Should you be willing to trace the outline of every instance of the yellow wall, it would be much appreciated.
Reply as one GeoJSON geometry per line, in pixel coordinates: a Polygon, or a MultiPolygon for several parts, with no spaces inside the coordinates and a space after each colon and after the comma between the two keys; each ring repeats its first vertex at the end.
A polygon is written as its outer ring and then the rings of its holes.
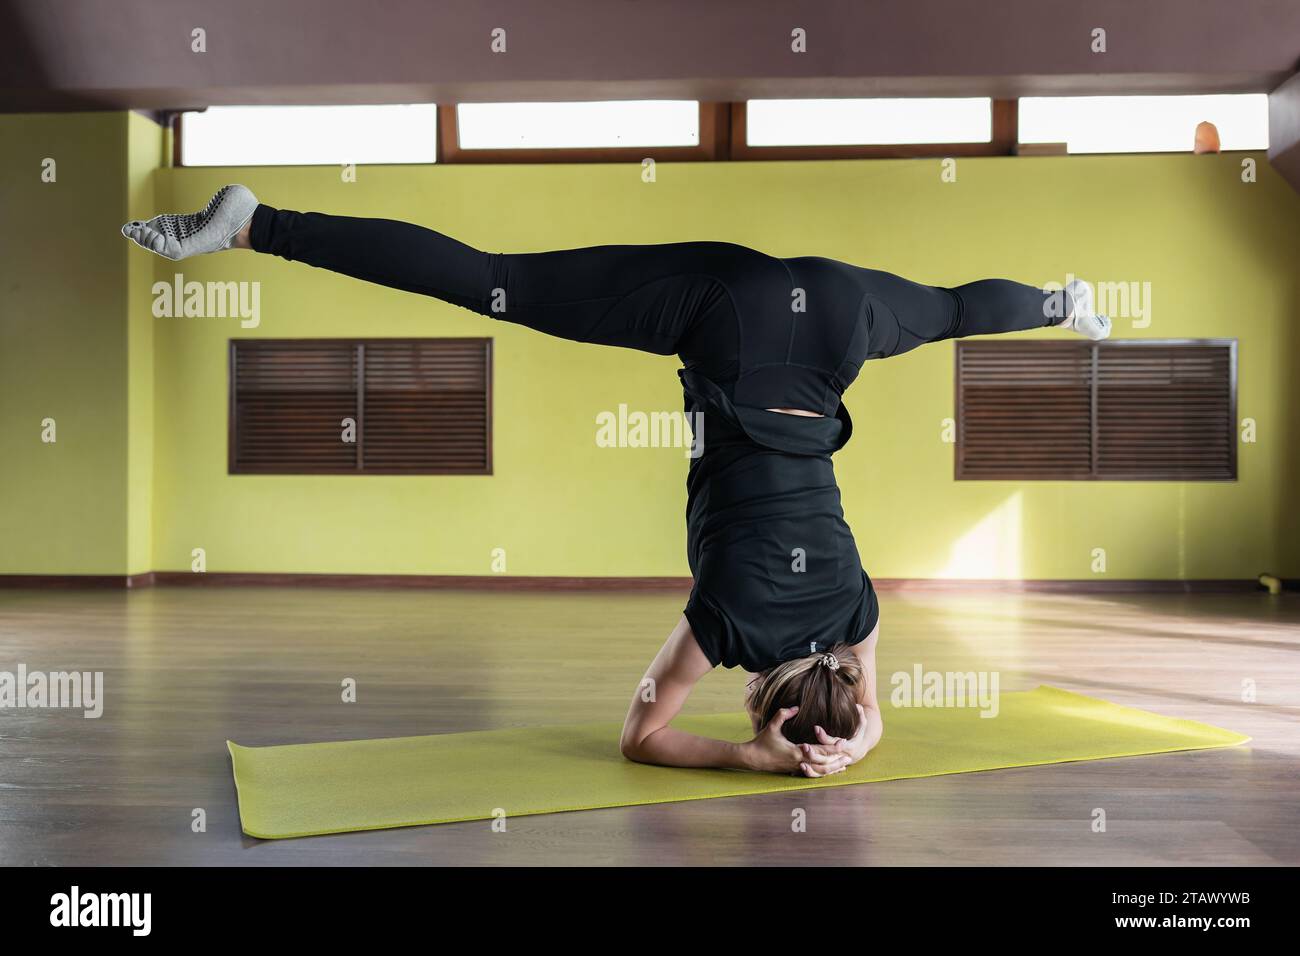
{"type": "MultiPolygon", "coordinates": [[[[126,319],[127,355],[127,574],[139,574],[153,569],[152,536],[154,445],[154,332],[156,323],[151,310],[154,262],[123,240],[118,242],[118,254],[123,258],[127,285],[126,319]]],[[[166,160],[164,150],[169,141],[161,127],[145,117],[133,113],[128,115],[126,176],[122,220],[154,215],[153,177],[166,160]]]]}
{"type": "Polygon", "coordinates": [[[495,252],[704,238],[730,240],[780,255],[827,255],[943,285],[998,275],[1043,284],[1066,275],[1152,283],[1153,324],[1139,331],[1120,321],[1120,336],[1239,338],[1240,415],[1257,420],[1258,443],[1241,446],[1238,483],[953,482],[951,445],[941,442],[942,419],[953,414],[952,343],[867,366],[847,398],[858,425],[854,440],[836,459],[848,516],[869,572],[878,577],[1090,578],[1093,548],[1104,548],[1113,578],[1243,578],[1267,569],[1300,576],[1300,523],[1286,496],[1300,484],[1300,429],[1288,414],[1300,397],[1296,371],[1300,201],[1257,156],[1259,183],[1241,183],[1239,155],[961,159],[956,183],[942,183],[937,161],[664,164],[654,184],[643,183],[638,166],[362,167],[357,183],[343,183],[337,168],[158,169],[167,139],[143,118],[119,113],[0,117],[0,204],[7,226],[0,233],[0,573],[118,573],[189,569],[193,548],[205,548],[209,571],[489,574],[492,548],[506,548],[509,573],[537,575],[685,575],[682,517],[686,460],[678,450],[597,448],[595,416],[622,403],[639,410],[680,409],[674,359],[555,341],[439,303],[242,251],[174,264],[131,248],[116,233],[124,219],[199,207],[223,183],[242,180],[270,204],[413,220],[495,252]],[[230,337],[486,335],[495,336],[495,472],[491,477],[227,476],[227,344],[230,337]],[[151,285],[178,272],[187,279],[261,282],[261,326],[245,331],[236,319],[153,318],[151,285]],[[58,420],[58,444],[40,443],[40,420],[58,420]],[[58,161],[58,183],[39,181],[44,157],[58,161]]]}
{"type": "Polygon", "coordinates": [[[62,115],[0,115],[0,573],[122,574],[126,564],[126,263],[117,230],[121,223],[127,123],[125,114],[66,114],[62,115]],[[54,418],[57,441],[43,444],[41,421],[54,418]],[[43,163],[54,160],[54,182],[42,182],[43,163]]]}
{"type": "MultiPolygon", "coordinates": [[[[836,463],[848,514],[868,571],[877,577],[1090,578],[1094,548],[1106,548],[1108,576],[1118,578],[1241,578],[1268,568],[1296,574],[1295,524],[1284,497],[1297,483],[1295,432],[1285,412],[1294,404],[1299,201],[1258,156],[1259,183],[1241,182],[1241,156],[1178,156],[961,159],[956,183],[942,183],[937,160],[663,165],[654,184],[643,183],[637,166],[362,167],[357,183],[344,183],[337,169],[164,170],[157,179],[161,208],[195,209],[226,181],[242,181],[274,206],[414,220],[491,251],[526,251],[597,244],[707,239],[738,241],[780,256],[823,254],[944,285],[997,275],[1037,283],[1077,276],[1152,283],[1152,325],[1139,331],[1120,321],[1119,336],[1240,338],[1240,415],[1257,419],[1259,442],[1241,448],[1240,480],[1232,484],[954,482],[951,445],[941,442],[941,421],[954,413],[951,342],[866,367],[847,399],[859,429],[836,463]]],[[[193,547],[206,549],[209,570],[485,574],[495,547],[506,548],[509,573],[537,575],[666,575],[686,573],[682,524],[685,463],[678,450],[597,448],[594,420],[603,409],[679,409],[674,360],[552,340],[439,303],[250,253],[232,253],[157,269],[158,278],[262,282],[261,326],[242,332],[233,318],[158,320],[155,566],[188,569],[193,547]],[[226,343],[230,337],[495,335],[495,475],[491,477],[259,477],[226,475],[226,343]]]]}

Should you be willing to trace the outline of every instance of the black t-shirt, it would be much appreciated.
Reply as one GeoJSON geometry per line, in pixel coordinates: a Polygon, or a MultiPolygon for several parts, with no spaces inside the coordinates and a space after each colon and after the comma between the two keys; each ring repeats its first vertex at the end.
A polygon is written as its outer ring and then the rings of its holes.
{"type": "Polygon", "coordinates": [[[688,560],[695,582],[684,613],[711,664],[757,672],[840,643],[855,644],[865,638],[878,620],[877,600],[844,517],[830,455],[847,441],[852,425],[842,404],[836,417],[811,418],[734,405],[724,388],[694,371],[681,370],[688,414],[703,413],[704,452],[692,460],[688,474],[687,535],[688,560]]]}

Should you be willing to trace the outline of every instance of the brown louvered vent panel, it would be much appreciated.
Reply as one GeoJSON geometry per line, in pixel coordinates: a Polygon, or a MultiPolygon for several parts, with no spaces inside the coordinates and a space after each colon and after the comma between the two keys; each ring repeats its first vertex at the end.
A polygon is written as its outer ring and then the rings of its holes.
{"type": "Polygon", "coordinates": [[[959,343],[957,375],[958,416],[957,471],[958,478],[1088,478],[1092,469],[1091,420],[1091,348],[1081,343],[1044,342],[986,343],[959,343]]]}
{"type": "Polygon", "coordinates": [[[1114,342],[958,342],[956,352],[956,392],[958,423],[955,476],[959,479],[1068,480],[1232,480],[1236,478],[1235,341],[1126,340],[1114,342]]]}
{"type": "Polygon", "coordinates": [[[342,441],[342,420],[357,417],[357,366],[355,349],[340,343],[232,342],[233,422],[230,471],[256,473],[356,470],[356,445],[342,441]]]}
{"type": "Polygon", "coordinates": [[[1225,480],[1235,478],[1236,433],[1233,394],[1233,365],[1231,349],[1224,345],[1174,344],[1099,349],[1097,373],[1097,476],[1115,479],[1225,480]]]}
{"type": "Polygon", "coordinates": [[[339,339],[335,340],[231,340],[229,469],[231,473],[301,474],[328,473],[491,474],[491,356],[489,339],[339,339]]]}
{"type": "Polygon", "coordinates": [[[364,347],[365,386],[364,390],[365,432],[363,457],[366,468],[399,471],[481,473],[488,471],[489,443],[487,340],[420,340],[367,343],[364,347]]]}

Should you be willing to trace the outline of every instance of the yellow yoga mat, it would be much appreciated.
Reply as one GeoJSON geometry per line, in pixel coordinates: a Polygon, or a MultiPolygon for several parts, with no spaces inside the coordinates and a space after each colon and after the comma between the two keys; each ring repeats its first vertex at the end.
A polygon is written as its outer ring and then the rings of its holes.
{"type": "MultiPolygon", "coordinates": [[[[249,748],[229,742],[243,832],[267,839],[579,810],[737,796],[1065,762],[1234,746],[1250,738],[1194,721],[1166,717],[1043,685],[1034,691],[1001,693],[996,717],[984,718],[977,709],[952,707],[885,707],[886,737],[868,757],[844,773],[821,779],[733,771],[666,768],[630,763],[618,751],[619,724],[609,723],[533,727],[440,735],[249,748]]],[[[680,717],[673,726],[722,739],[743,740],[753,735],[743,714],[680,717]]]]}

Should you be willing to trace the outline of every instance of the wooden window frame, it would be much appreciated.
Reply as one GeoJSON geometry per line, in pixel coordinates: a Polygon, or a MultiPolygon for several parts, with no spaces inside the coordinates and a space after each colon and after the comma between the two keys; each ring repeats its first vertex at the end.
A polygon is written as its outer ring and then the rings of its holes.
{"type": "MultiPolygon", "coordinates": [[[[436,163],[419,165],[584,163],[638,162],[650,156],[657,161],[797,160],[810,159],[923,158],[1015,155],[1018,148],[1018,99],[993,99],[991,103],[993,129],[990,143],[850,145],[750,146],[746,143],[747,102],[699,101],[699,145],[693,146],[581,147],[485,149],[464,149],[459,146],[457,104],[437,104],[436,163]]],[[[171,114],[172,146],[172,166],[182,167],[182,110],[171,114]]]]}
{"type": "Polygon", "coordinates": [[[491,476],[493,472],[494,421],[493,410],[494,379],[493,374],[493,339],[489,337],[443,336],[439,337],[295,338],[230,338],[228,348],[228,388],[227,471],[229,475],[295,476],[318,475],[430,475],[491,476]],[[474,342],[482,344],[484,349],[484,402],[485,424],[484,431],[485,455],[483,467],[470,469],[454,468],[413,468],[365,467],[363,459],[365,435],[365,346],[371,344],[385,344],[432,341],[474,342]],[[236,461],[238,380],[237,375],[237,348],[243,344],[262,344],[281,343],[291,345],[346,345],[357,348],[357,464],[354,468],[298,467],[293,471],[240,467],[236,461]]]}
{"type": "Polygon", "coordinates": [[[1088,475],[1045,477],[1007,475],[1003,476],[963,475],[963,450],[961,421],[964,413],[961,353],[963,347],[972,343],[957,342],[954,351],[954,398],[957,432],[954,448],[954,481],[1098,481],[1226,483],[1239,481],[1238,394],[1238,340],[1227,338],[1169,338],[1165,339],[1123,339],[1086,343],[1063,343],[1055,341],[1040,343],[1046,346],[1066,344],[1091,347],[1092,373],[1090,377],[1090,412],[1089,433],[1092,449],[1088,475]],[[1210,346],[1228,349],[1228,378],[1227,419],[1230,437],[1228,466],[1231,474],[1226,477],[1180,477],[1116,473],[1098,474],[1098,360],[1102,349],[1142,348],[1158,346],[1210,346]]]}
{"type": "MultiPolygon", "coordinates": [[[[459,147],[456,104],[437,104],[436,159],[434,163],[401,163],[408,166],[488,164],[600,163],[639,162],[648,157],[661,161],[731,161],[986,157],[991,156],[1070,156],[1065,143],[1019,143],[1018,99],[991,99],[992,138],[988,143],[749,146],[746,142],[747,102],[699,102],[700,143],[696,146],[584,147],[497,149],[463,149],[459,147]]],[[[166,111],[172,142],[171,165],[182,168],[182,114],[192,110],[166,111]]],[[[1181,155],[1184,151],[1082,153],[1091,156],[1156,156],[1181,155]]],[[[1230,154],[1258,152],[1253,150],[1221,150],[1230,154]]],[[[240,163],[239,168],[277,168],[240,163]]]]}

